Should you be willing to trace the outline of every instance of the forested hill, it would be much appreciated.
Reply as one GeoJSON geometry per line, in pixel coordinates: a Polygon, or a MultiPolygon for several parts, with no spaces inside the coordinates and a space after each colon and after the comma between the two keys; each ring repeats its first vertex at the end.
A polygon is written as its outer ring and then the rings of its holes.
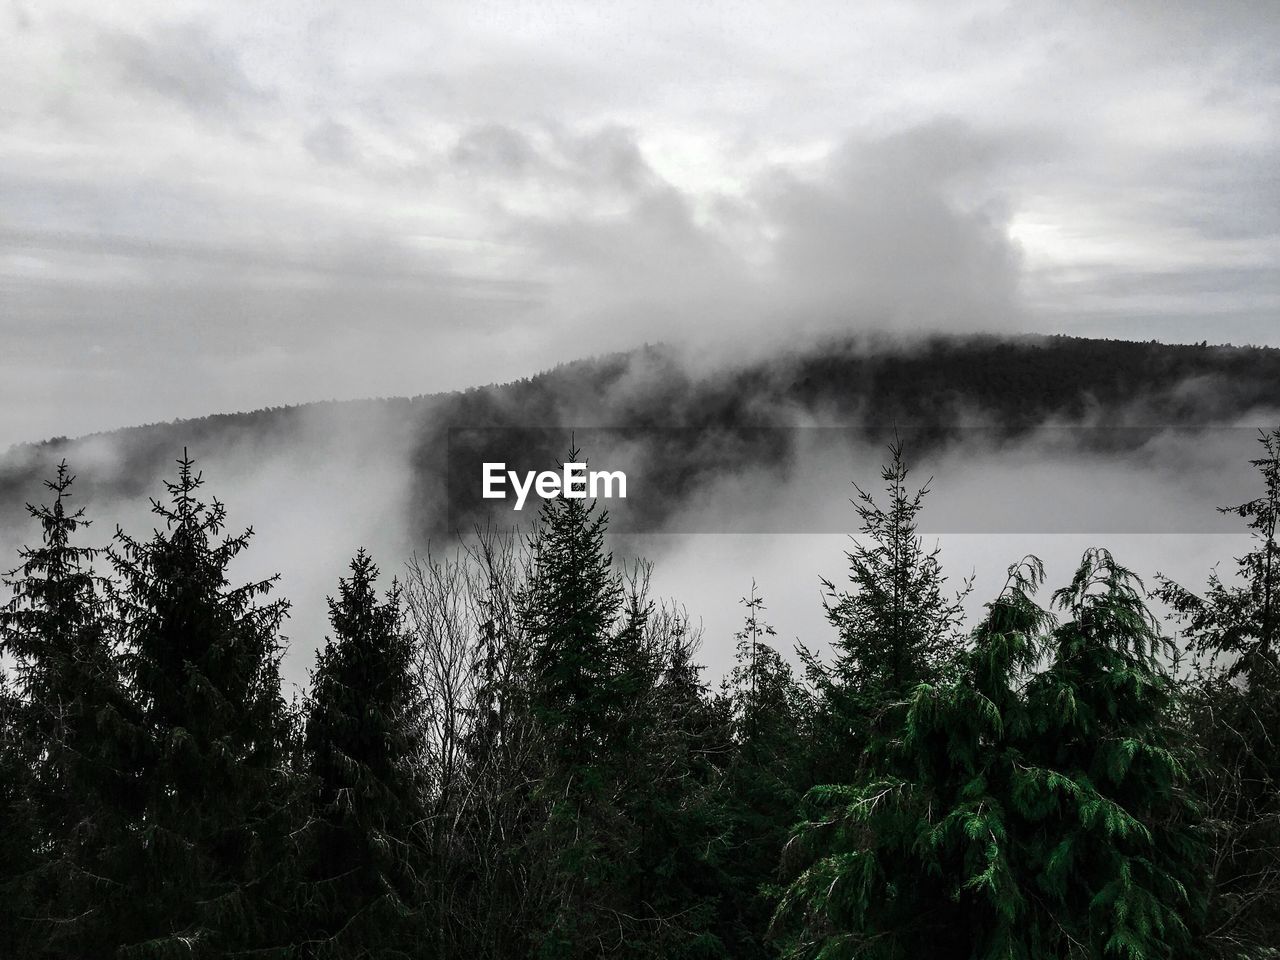
{"type": "MultiPolygon", "coordinates": [[[[957,593],[917,522],[926,489],[909,480],[904,443],[1027,446],[1057,483],[1027,482],[1058,513],[1064,490],[1124,459],[1119,449],[1081,464],[1039,457],[1049,424],[1126,428],[1066,432],[1068,444],[1123,443],[1140,456],[1165,427],[1277,420],[1280,351],[1065,340],[968,339],[894,350],[863,342],[704,372],[664,348],[571,364],[519,383],[414,399],[308,406],[154,426],[12,450],[4,463],[5,510],[34,502],[0,615],[0,957],[336,960],[813,960],[823,958],[1262,960],[1280,940],[1280,613],[1280,427],[1249,441],[1250,493],[1227,492],[1228,460],[1198,431],[1131,479],[1123,510],[1147,500],[1176,515],[1187,503],[1148,482],[1161,470],[1210,473],[1216,503],[1251,537],[1229,580],[1213,573],[1203,595],[1160,573],[1145,583],[1104,546],[1090,545],[1061,588],[1040,555],[1048,536],[981,594],[984,613],[967,622],[971,579],[957,593]],[[764,466],[847,491],[846,462],[816,470],[810,425],[836,425],[822,444],[899,430],[879,465],[884,486],[855,500],[847,579],[819,579],[824,626],[787,647],[754,580],[733,609],[741,628],[714,632],[727,656],[718,684],[701,668],[700,626],[682,603],[714,603],[718,574],[744,579],[765,551],[748,547],[684,568],[680,598],[662,599],[647,563],[614,553],[615,513],[578,498],[550,497],[527,515],[525,537],[495,526],[441,552],[412,542],[436,531],[460,431],[518,425],[502,444],[576,441],[665,474],[645,510],[673,510],[664,533],[726,492],[764,466]],[[300,698],[281,680],[291,636],[297,651],[324,638],[300,698]],[[1153,602],[1164,604],[1180,633],[1175,674],[1153,602]]],[[[786,554],[802,577],[820,578],[821,551],[786,554]]],[[[980,500],[1009,501],[975,455],[980,500]]]]}
{"type": "Polygon", "coordinates": [[[817,424],[846,427],[874,438],[891,425],[927,442],[943,438],[962,424],[981,424],[1013,437],[1044,424],[1186,425],[1234,422],[1254,411],[1280,408],[1280,351],[1274,348],[1179,345],[1059,337],[997,337],[937,338],[911,347],[851,338],[754,362],[719,367],[697,364],[662,346],[565,364],[527,379],[452,393],[283,407],[137,427],[80,439],[61,438],[11,448],[0,460],[0,531],[21,517],[21,504],[39,494],[39,483],[64,456],[81,475],[81,496],[113,500],[154,494],[184,446],[205,465],[229,462],[251,468],[289,450],[322,475],[334,453],[355,458],[408,457],[415,523],[440,523],[450,427],[625,427],[643,444],[664,443],[647,458],[666,473],[664,489],[680,492],[697,486],[704,472],[788,459],[788,432],[757,429],[817,424]],[[706,460],[703,439],[716,437],[714,463],[706,460]]]}

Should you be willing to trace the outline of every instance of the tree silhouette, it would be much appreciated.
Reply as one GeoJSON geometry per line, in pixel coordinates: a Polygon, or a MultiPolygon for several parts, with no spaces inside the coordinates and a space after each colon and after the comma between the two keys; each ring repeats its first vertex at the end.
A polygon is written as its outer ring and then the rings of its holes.
{"type": "Polygon", "coordinates": [[[52,954],[92,955],[107,952],[115,943],[114,907],[122,894],[127,818],[136,812],[136,788],[132,778],[132,760],[137,744],[136,712],[124,686],[103,597],[103,582],[91,567],[98,550],[75,543],[75,536],[89,526],[83,510],[68,509],[74,478],[64,460],[46,486],[53,494],[53,504],[27,507],[43,532],[41,546],[19,550],[21,566],[5,579],[12,598],[0,611],[0,650],[14,658],[17,668],[17,693],[11,705],[14,734],[26,742],[19,749],[32,763],[23,774],[41,855],[39,868],[28,873],[27,882],[39,889],[42,909],[28,913],[32,938],[52,954]]]}
{"type": "Polygon", "coordinates": [[[338,598],[328,600],[332,634],[319,656],[306,708],[305,753],[312,812],[308,830],[308,881],[311,893],[306,934],[310,954],[319,957],[404,957],[406,943],[424,941],[426,928],[421,912],[424,874],[425,766],[421,694],[413,670],[414,642],[404,628],[399,586],[394,584],[382,600],[376,594],[378,567],[362,549],[350,563],[350,576],[340,580],[338,598]]]}
{"type": "Polygon", "coordinates": [[[261,602],[277,578],[231,587],[227,568],[249,545],[253,530],[217,540],[226,522],[226,508],[215,499],[207,505],[198,498],[203,480],[184,451],[176,481],[166,483],[169,501],[152,500],[153,512],[164,521],[148,540],[136,540],[118,529],[110,554],[119,583],[113,597],[125,641],[130,677],[140,705],[146,740],[139,767],[142,786],[141,842],[129,881],[132,909],[116,919],[125,936],[123,957],[220,956],[279,943],[283,915],[275,899],[284,893],[288,725],[277,672],[283,649],[278,629],[287,612],[286,600],[261,602]]]}
{"type": "Polygon", "coordinates": [[[1223,581],[1215,568],[1210,574],[1207,591],[1201,596],[1165,577],[1160,577],[1159,597],[1168,604],[1194,659],[1192,674],[1184,684],[1189,722],[1201,745],[1204,769],[1196,788],[1210,812],[1214,852],[1208,886],[1211,893],[1210,948],[1227,957],[1250,945],[1262,949],[1280,942],[1280,736],[1280,670],[1277,641],[1280,628],[1280,553],[1275,534],[1280,510],[1280,431],[1279,427],[1258,437],[1265,455],[1252,461],[1263,481],[1263,493],[1252,500],[1220,511],[1246,520],[1255,547],[1236,560],[1236,581],[1223,581]]]}

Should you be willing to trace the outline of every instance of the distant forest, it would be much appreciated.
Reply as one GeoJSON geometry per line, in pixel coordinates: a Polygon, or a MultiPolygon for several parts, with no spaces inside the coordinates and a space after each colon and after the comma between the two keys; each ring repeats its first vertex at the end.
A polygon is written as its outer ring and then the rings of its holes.
{"type": "MultiPolygon", "coordinates": [[[[647,487],[668,492],[667,498],[645,498],[615,509],[615,529],[654,529],[690,495],[729,471],[788,468],[796,459],[794,425],[820,423],[848,429],[849,437],[879,445],[898,431],[917,456],[956,439],[974,422],[988,426],[994,438],[1015,443],[1046,423],[1128,428],[1111,434],[1112,442],[1140,444],[1145,436],[1137,429],[1256,422],[1258,411],[1280,408],[1280,349],[1149,343],[1058,337],[936,337],[912,343],[855,339],[829,341],[753,361],[699,365],[672,347],[659,346],[573,363],[512,383],[425,396],[293,406],[126,429],[95,438],[54,440],[15,447],[0,457],[0,542],[12,542],[28,521],[20,506],[62,457],[81,465],[81,496],[89,500],[142,500],[158,489],[176,452],[188,446],[207,464],[222,462],[234,453],[247,462],[266,461],[284,449],[304,448],[312,440],[317,416],[361,439],[390,430],[383,448],[365,447],[358,456],[406,458],[411,476],[407,517],[417,546],[471,528],[466,514],[448,518],[441,507],[449,498],[449,435],[452,428],[625,428],[642,447],[634,456],[648,468],[647,487]],[[90,449],[96,440],[111,447],[110,458],[90,449]]],[[[615,451],[595,444],[588,451],[598,463],[614,465],[615,451]]],[[[544,451],[538,449],[526,466],[545,465],[544,451]]],[[[315,470],[323,473],[327,462],[316,453],[315,470]]]]}
{"type": "MultiPolygon", "coordinates": [[[[714,687],[698,665],[698,637],[684,609],[651,596],[648,565],[615,559],[607,549],[608,513],[588,500],[547,500],[525,534],[480,532],[445,555],[423,555],[392,580],[361,550],[329,600],[330,629],[304,697],[286,700],[278,677],[287,604],[267,582],[232,583],[227,566],[250,545],[186,455],[154,504],[155,531],[99,537],[72,497],[80,488],[65,463],[49,477],[43,504],[28,507],[43,536],[19,553],[0,615],[5,680],[0,695],[0,956],[28,958],[378,958],[552,960],[563,958],[958,958],[1264,958],[1280,945],[1280,551],[1280,430],[1260,436],[1257,497],[1230,509],[1252,536],[1251,549],[1197,590],[1155,576],[1148,587],[1104,548],[1087,551],[1069,582],[1049,585],[1036,557],[1016,559],[978,624],[963,623],[962,599],[917,531],[928,493],[913,483],[900,445],[890,445],[881,486],[857,498],[846,577],[824,584],[831,648],[798,650],[799,670],[778,650],[764,595],[745,585],[735,663],[714,687]],[[1154,599],[1172,613],[1168,628],[1150,612],[1154,599]]],[[[827,399],[848,411],[873,394],[882,413],[946,422],[957,401],[981,403],[1018,430],[1055,411],[1141,399],[1172,417],[1194,378],[1213,376],[1219,413],[1273,400],[1280,352],[1061,341],[943,345],[906,355],[811,357],[694,386],[672,374],[653,408],[642,393],[605,411],[624,423],[651,413],[730,423],[772,414],[760,397],[827,399]]],[[[590,364],[498,390],[398,404],[446,404],[451,421],[473,423],[498,410],[550,417],[569,394],[623,396],[606,382],[635,362],[590,364]]],[[[278,411],[182,426],[192,440],[293,414],[278,411]]],[[[132,458],[158,458],[173,429],[124,433],[132,458]]]]}

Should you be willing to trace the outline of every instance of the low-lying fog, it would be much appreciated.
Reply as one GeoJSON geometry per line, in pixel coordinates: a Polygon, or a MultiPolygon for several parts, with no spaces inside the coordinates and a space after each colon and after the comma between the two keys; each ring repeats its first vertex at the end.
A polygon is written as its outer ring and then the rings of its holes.
{"type": "MultiPolygon", "coordinates": [[[[1280,414],[1261,412],[1230,428],[1164,432],[1127,451],[1090,452],[1078,444],[1083,434],[1048,428],[1012,446],[995,446],[978,430],[943,449],[908,455],[914,484],[933,478],[920,526],[927,543],[941,543],[943,564],[955,588],[972,575],[971,616],[1000,590],[1007,567],[1030,552],[1044,559],[1050,575],[1043,599],[1066,581],[1086,547],[1104,545],[1151,584],[1157,570],[1197,589],[1216,562],[1227,572],[1248,541],[1240,520],[1219,515],[1215,508],[1253,498],[1261,488],[1250,458],[1257,456],[1256,429],[1280,423],[1280,414]]],[[[820,576],[842,582],[849,534],[858,532],[851,481],[880,495],[883,447],[832,443],[831,431],[801,431],[795,455],[784,467],[730,472],[686,494],[656,532],[620,533],[611,542],[618,558],[640,555],[654,561],[654,591],[684,605],[705,631],[702,658],[713,683],[731,661],[742,612],[739,602],[755,580],[784,651],[797,638],[816,648],[832,637],[822,612],[820,576]]],[[[327,628],[325,602],[358,546],[369,548],[390,580],[414,551],[452,552],[457,542],[415,543],[406,437],[392,417],[375,426],[366,415],[344,424],[341,407],[316,409],[289,444],[233,446],[200,461],[208,492],[229,507],[231,530],[252,526],[257,536],[233,571],[244,580],[280,573],[280,592],[292,601],[285,679],[302,684],[327,628]]],[[[137,537],[154,525],[144,498],[121,500],[92,494],[84,481],[77,501],[95,521],[87,541],[104,545],[117,522],[137,537]]],[[[110,436],[78,441],[68,458],[83,479],[113,468],[110,436]]],[[[1,528],[0,550],[12,567],[17,545],[38,536],[33,523],[1,528]]],[[[630,499],[657,495],[633,483],[630,499]]],[[[43,491],[29,490],[25,499],[37,501],[43,491]]]]}

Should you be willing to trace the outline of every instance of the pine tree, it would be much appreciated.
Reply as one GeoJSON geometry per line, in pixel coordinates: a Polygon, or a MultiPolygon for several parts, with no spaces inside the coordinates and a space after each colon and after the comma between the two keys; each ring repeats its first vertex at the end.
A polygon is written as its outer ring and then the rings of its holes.
{"type": "Polygon", "coordinates": [[[727,957],[719,906],[728,878],[723,866],[725,827],[720,792],[725,736],[722,718],[710,699],[695,657],[699,641],[684,613],[659,605],[649,612],[639,633],[621,631],[616,641],[623,648],[622,663],[651,663],[652,673],[631,672],[628,697],[617,705],[627,735],[616,742],[614,768],[621,772],[613,789],[626,828],[614,838],[610,855],[627,869],[620,872],[621,914],[631,921],[616,955],[653,960],[702,960],[727,957]]]}
{"type": "Polygon", "coordinates": [[[14,718],[16,733],[26,740],[25,754],[37,761],[27,776],[28,806],[39,836],[43,863],[26,878],[36,889],[40,908],[31,911],[32,933],[51,956],[102,955],[114,945],[113,906],[124,892],[120,866],[128,842],[127,823],[135,802],[131,757],[136,744],[135,712],[124,687],[102,596],[102,581],[91,569],[97,550],[73,543],[75,535],[90,525],[82,510],[68,510],[74,479],[64,460],[47,486],[54,496],[52,505],[26,507],[42,529],[42,545],[19,551],[21,565],[5,581],[13,596],[0,611],[0,649],[16,660],[20,690],[14,718]]]}
{"type": "Polygon", "coordinates": [[[868,492],[855,485],[857,497],[853,502],[860,519],[862,537],[846,555],[849,565],[849,589],[838,589],[832,581],[823,579],[827,618],[837,631],[832,665],[823,664],[813,652],[801,647],[801,655],[819,699],[816,716],[820,775],[834,779],[847,775],[847,758],[858,756],[873,726],[895,722],[914,686],[935,678],[961,647],[962,603],[971,586],[967,582],[958,595],[947,598],[939,546],[927,551],[918,530],[918,517],[930,488],[928,482],[912,494],[907,487],[908,470],[900,440],[889,445],[890,459],[881,472],[889,502],[882,508],[868,492]]]}
{"type": "MultiPolygon", "coordinates": [[[[612,703],[613,657],[610,640],[622,607],[623,591],[611,557],[603,545],[609,516],[592,499],[551,498],[543,501],[535,533],[531,537],[532,564],[531,581],[522,599],[522,619],[529,643],[533,710],[565,762],[578,767],[589,767],[609,736],[608,719],[612,703]]],[[[568,462],[578,462],[579,451],[571,448],[568,462]]]]}
{"type": "Polygon", "coordinates": [[[789,844],[788,859],[804,866],[781,903],[775,924],[793,956],[830,958],[995,958],[1124,957],[1133,960],[1195,956],[1193,943],[1204,900],[1201,882],[1205,868],[1195,806],[1186,790],[1188,755],[1175,728],[1175,688],[1157,664],[1162,645],[1137,582],[1104,551],[1090,551],[1070,585],[1054,597],[1070,619],[1057,628],[1031,598],[1043,575],[1037,560],[1014,569],[1005,592],[991,605],[955,680],[918,686],[900,726],[876,736],[865,772],[851,784],[813,788],[807,800],[807,821],[789,844]]]}
{"type": "Polygon", "coordinates": [[[1186,681],[1188,725],[1198,738],[1205,765],[1198,786],[1213,826],[1210,935],[1206,949],[1231,957],[1243,950],[1262,949],[1280,942],[1280,737],[1280,550],[1276,538],[1280,504],[1280,430],[1260,435],[1264,456],[1251,461],[1262,477],[1263,493],[1255,499],[1220,511],[1246,520],[1255,547],[1236,560],[1236,582],[1224,581],[1214,569],[1203,597],[1162,576],[1158,596],[1167,603],[1193,658],[1193,671],[1186,681]]]}
{"type": "Polygon", "coordinates": [[[176,481],[167,483],[169,502],[152,501],[153,511],[164,523],[149,539],[136,540],[118,529],[110,555],[120,582],[114,598],[126,644],[130,677],[140,703],[146,739],[140,770],[144,790],[139,825],[142,841],[130,881],[131,910],[119,915],[124,957],[227,956],[280,944],[284,919],[278,901],[282,894],[288,807],[287,756],[288,722],[279,684],[280,625],[288,610],[285,600],[263,601],[277,578],[232,587],[227,568],[248,546],[253,530],[217,540],[226,522],[226,508],[216,499],[207,504],[198,499],[203,480],[184,451],[176,481]]]}
{"type": "Polygon", "coordinates": [[[828,594],[827,617],[838,630],[836,674],[846,686],[892,694],[906,690],[929,677],[957,651],[960,641],[961,598],[944,597],[945,578],[941,568],[939,547],[927,552],[918,531],[918,517],[930,488],[928,482],[912,494],[907,487],[908,469],[899,440],[889,445],[890,459],[881,472],[889,499],[887,507],[880,507],[871,494],[858,487],[856,506],[865,539],[847,553],[851,590],[837,590],[832,581],[823,581],[828,594]]]}
{"type": "Polygon", "coordinates": [[[727,715],[730,734],[723,782],[720,791],[725,827],[723,912],[727,928],[722,935],[735,959],[772,956],[765,941],[771,905],[770,900],[782,849],[799,815],[801,795],[809,784],[807,700],[789,665],[770,643],[777,632],[762,618],[766,607],[753,582],[750,594],[740,600],[746,611],[743,628],[735,634],[736,650],[735,663],[721,684],[720,705],[727,715]]]}
{"type": "Polygon", "coordinates": [[[1205,597],[1199,596],[1162,576],[1159,596],[1172,607],[1184,635],[1197,653],[1226,662],[1220,667],[1228,680],[1241,680],[1246,687],[1266,691],[1280,691],[1280,545],[1276,540],[1277,522],[1280,518],[1280,427],[1259,437],[1266,455],[1251,461],[1261,474],[1265,490],[1259,497],[1237,506],[1220,508],[1220,513],[1233,514],[1247,521],[1256,548],[1236,560],[1238,585],[1225,584],[1215,570],[1211,572],[1205,597]]]}
{"type": "Polygon", "coordinates": [[[709,932],[713,911],[707,902],[714,870],[702,852],[712,845],[717,830],[711,801],[713,770],[706,753],[711,737],[705,693],[692,659],[694,643],[684,618],[656,608],[647,598],[648,568],[644,564],[624,576],[604,547],[608,516],[593,500],[564,498],[545,501],[531,543],[531,571],[520,603],[531,713],[546,747],[546,763],[536,793],[546,805],[546,820],[520,854],[541,861],[528,866],[542,895],[542,920],[533,936],[534,954],[543,957],[702,957],[718,955],[719,941],[709,932]]]}
{"type": "MultiPolygon", "coordinates": [[[[621,868],[611,851],[631,827],[612,799],[611,787],[617,773],[607,746],[613,739],[617,702],[612,695],[614,654],[610,643],[622,609],[623,588],[604,543],[608,515],[592,499],[553,498],[543,501],[536,528],[530,536],[531,567],[528,584],[520,596],[520,615],[526,646],[530,714],[547,749],[547,764],[540,773],[537,794],[546,805],[546,819],[527,854],[543,860],[534,867],[544,899],[534,950],[541,957],[585,957],[598,948],[603,932],[618,925],[613,912],[620,904],[621,868]]],[[[570,449],[568,462],[579,461],[579,450],[570,449]]],[[[610,934],[616,942],[623,934],[610,934]]]]}
{"type": "Polygon", "coordinates": [[[0,827],[0,957],[41,956],[37,932],[30,920],[36,914],[39,893],[33,879],[39,872],[43,857],[35,812],[32,808],[33,788],[30,777],[36,761],[32,751],[33,741],[27,734],[23,705],[14,691],[6,674],[0,669],[0,827]]]}
{"type": "Polygon", "coordinates": [[[775,629],[762,619],[766,606],[754,579],[749,596],[741,598],[740,602],[746,611],[744,625],[735,635],[735,663],[722,684],[722,692],[727,698],[735,722],[737,738],[747,744],[756,744],[762,732],[762,726],[778,714],[786,716],[793,705],[790,701],[791,670],[768,641],[777,635],[775,629]]]}
{"type": "Polygon", "coordinates": [[[309,957],[422,957],[429,926],[421,915],[425,802],[422,696],[413,669],[414,643],[404,628],[399,586],[395,584],[381,601],[375,592],[379,570],[363,549],[351,561],[349,578],[340,579],[338,598],[328,600],[332,634],[318,660],[306,709],[305,757],[312,801],[312,820],[308,828],[307,884],[311,894],[306,935],[309,957]]]}

